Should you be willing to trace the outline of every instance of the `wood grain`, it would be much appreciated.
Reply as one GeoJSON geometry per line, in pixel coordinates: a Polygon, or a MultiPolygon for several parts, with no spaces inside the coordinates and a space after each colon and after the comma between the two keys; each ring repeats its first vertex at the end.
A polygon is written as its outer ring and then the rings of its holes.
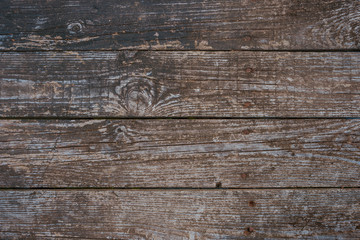
{"type": "Polygon", "coordinates": [[[125,0],[119,1],[111,0],[107,1],[87,0],[72,1],[62,0],[55,1],[43,0],[3,0],[0,4],[0,49],[7,50],[57,50],[142,49],[237,50],[241,49],[282,50],[306,50],[327,49],[340,50],[360,48],[359,38],[360,34],[360,0],[324,0],[320,1],[306,0],[248,0],[244,1],[234,0],[164,0],[160,1],[151,0],[141,1],[125,0]]]}
{"type": "Polygon", "coordinates": [[[170,120],[151,120],[4,120],[0,122],[0,156],[1,162],[0,187],[18,187],[27,188],[50,187],[123,187],[127,188],[142,187],[171,188],[175,187],[208,188],[222,187],[227,188],[240,187],[244,188],[267,187],[360,187],[360,181],[360,120],[170,120]]]}
{"type": "Polygon", "coordinates": [[[193,116],[212,117],[360,117],[360,54],[356,52],[229,52],[137,51],[121,51],[119,52],[42,52],[20,53],[1,53],[0,64],[0,117],[127,117],[131,116],[170,117],[189,117],[193,116]]]}
{"type": "Polygon", "coordinates": [[[4,191],[0,191],[0,235],[1,239],[14,238],[34,238],[131,239],[238,239],[258,238],[345,239],[356,239],[360,237],[360,189],[328,190],[172,190],[168,191],[156,190],[68,190],[4,191]]]}
{"type": "Polygon", "coordinates": [[[360,239],[360,53],[360,0],[126,0],[1,0],[0,8],[0,239],[212,239],[360,239]]]}

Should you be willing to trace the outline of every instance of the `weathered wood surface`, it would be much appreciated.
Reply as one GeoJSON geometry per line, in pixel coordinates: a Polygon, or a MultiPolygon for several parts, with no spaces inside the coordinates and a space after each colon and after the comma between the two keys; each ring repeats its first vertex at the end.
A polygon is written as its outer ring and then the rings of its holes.
{"type": "Polygon", "coordinates": [[[108,1],[88,0],[1,0],[0,5],[0,136],[0,239],[249,239],[278,239],[282,238],[319,239],[360,239],[360,52],[360,0],[137,0],[108,1]],[[258,117],[278,117],[265,120],[258,117]],[[154,117],[150,119],[134,119],[141,117],[154,117]],[[248,117],[256,119],[229,119],[248,117]]]}
{"type": "Polygon", "coordinates": [[[0,187],[24,187],[28,188],[41,187],[171,187],[213,188],[218,187],[232,188],[237,187],[247,188],[262,187],[360,187],[360,120],[161,120],[4,120],[0,122],[0,156],[1,160],[0,187]]]}
{"type": "Polygon", "coordinates": [[[63,190],[0,191],[0,238],[76,238],[107,239],[229,239],[256,238],[290,238],[313,239],[358,239],[360,235],[360,189],[328,189],[324,190],[171,190],[167,191],[157,190],[63,190]]]}
{"type": "Polygon", "coordinates": [[[40,0],[3,0],[0,4],[0,49],[7,50],[32,50],[36,49],[49,50],[57,49],[68,50],[131,49],[193,49],[209,50],[266,49],[291,50],[305,49],[309,50],[318,49],[360,49],[360,43],[360,0],[324,0],[320,1],[308,0],[248,0],[244,1],[234,0],[213,0],[209,1],[199,0],[154,0],[138,1],[128,0],[118,1],[112,0],[106,1],[88,0],[70,1],[60,0],[56,1],[40,0]]]}
{"type": "Polygon", "coordinates": [[[119,52],[53,52],[21,53],[1,53],[0,112],[1,117],[40,117],[51,116],[92,117],[96,116],[107,117],[141,116],[174,117],[202,116],[229,117],[360,117],[360,52],[329,52],[323,53],[301,52],[211,52],[121,51],[119,52]]]}

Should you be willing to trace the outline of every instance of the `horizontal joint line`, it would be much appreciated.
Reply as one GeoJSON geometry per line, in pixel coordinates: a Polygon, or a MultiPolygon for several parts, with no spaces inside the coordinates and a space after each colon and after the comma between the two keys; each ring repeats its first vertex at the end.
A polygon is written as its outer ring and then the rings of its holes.
{"type": "Polygon", "coordinates": [[[46,187],[28,188],[14,187],[4,188],[0,188],[0,191],[27,191],[40,190],[38,191],[45,190],[85,190],[127,190],[125,191],[132,190],[311,190],[342,189],[360,189],[360,187],[347,187],[341,186],[335,187],[325,186],[323,187],[219,187],[221,188],[215,187],[201,187],[197,188],[193,187],[135,187],[131,188],[121,187],[46,187]]]}

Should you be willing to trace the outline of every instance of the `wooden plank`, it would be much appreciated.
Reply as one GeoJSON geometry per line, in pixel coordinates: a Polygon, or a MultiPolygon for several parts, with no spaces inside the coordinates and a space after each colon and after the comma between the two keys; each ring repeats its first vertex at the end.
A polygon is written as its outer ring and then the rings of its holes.
{"type": "Polygon", "coordinates": [[[164,117],[187,117],[192,116],[215,117],[360,117],[360,54],[356,52],[326,52],[322,53],[300,52],[212,52],[122,51],[120,52],[57,52],[1,53],[0,69],[0,116],[5,117],[112,117],[141,116],[164,117]]]}
{"type": "Polygon", "coordinates": [[[360,189],[328,189],[326,190],[173,190],[168,191],[154,190],[73,190],[0,191],[0,235],[1,239],[14,238],[60,238],[125,239],[223,239],[264,238],[339,239],[358,239],[360,235],[360,189]]]}
{"type": "Polygon", "coordinates": [[[360,187],[360,120],[157,120],[4,120],[0,122],[0,156],[1,162],[0,187],[20,187],[24,188],[45,187],[163,187],[171,188],[176,187],[207,188],[223,187],[227,188],[240,187],[245,188],[268,187],[360,187]]]}
{"type": "Polygon", "coordinates": [[[321,1],[305,0],[300,1],[284,0],[248,0],[244,1],[234,0],[164,0],[160,1],[156,0],[137,1],[129,0],[118,1],[114,0],[108,1],[86,0],[71,1],[63,0],[56,1],[40,0],[3,0],[0,4],[0,49],[7,50],[56,50],[143,49],[176,49],[227,50],[250,49],[301,50],[328,49],[340,50],[360,48],[359,34],[360,0],[325,0],[321,1]]]}

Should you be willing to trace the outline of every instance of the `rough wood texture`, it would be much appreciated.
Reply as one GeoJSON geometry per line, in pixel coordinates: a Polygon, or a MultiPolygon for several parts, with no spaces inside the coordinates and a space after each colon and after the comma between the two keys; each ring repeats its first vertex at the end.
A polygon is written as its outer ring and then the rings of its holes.
{"type": "Polygon", "coordinates": [[[262,238],[341,239],[358,239],[360,235],[360,189],[328,190],[174,190],[167,191],[159,190],[102,190],[40,191],[0,191],[0,238],[52,238],[133,239],[225,239],[262,238]]]}
{"type": "Polygon", "coordinates": [[[1,53],[0,115],[4,117],[20,117],[69,116],[76,117],[101,116],[105,117],[144,116],[170,117],[175,116],[256,117],[360,117],[360,54],[356,52],[299,53],[289,52],[153,52],[120,51],[122,52],[49,52],[27,53],[1,53]]]}
{"type": "Polygon", "coordinates": [[[343,186],[360,187],[360,181],[360,120],[88,120],[9,120],[0,122],[0,156],[1,160],[0,187],[191,187],[195,188],[236,187],[339,187],[343,186]]]}
{"type": "Polygon", "coordinates": [[[360,0],[102,0],[0,0],[0,239],[187,239],[360,239],[360,52],[360,0]]]}
{"type": "Polygon", "coordinates": [[[151,0],[141,1],[125,0],[119,1],[111,0],[107,1],[87,0],[72,1],[64,0],[53,1],[45,0],[2,0],[0,4],[0,49],[6,50],[53,49],[71,50],[120,49],[210,49],[225,50],[250,49],[360,49],[360,43],[360,4],[360,0],[324,0],[320,1],[308,0],[212,0],[208,1],[200,0],[151,0]]]}

